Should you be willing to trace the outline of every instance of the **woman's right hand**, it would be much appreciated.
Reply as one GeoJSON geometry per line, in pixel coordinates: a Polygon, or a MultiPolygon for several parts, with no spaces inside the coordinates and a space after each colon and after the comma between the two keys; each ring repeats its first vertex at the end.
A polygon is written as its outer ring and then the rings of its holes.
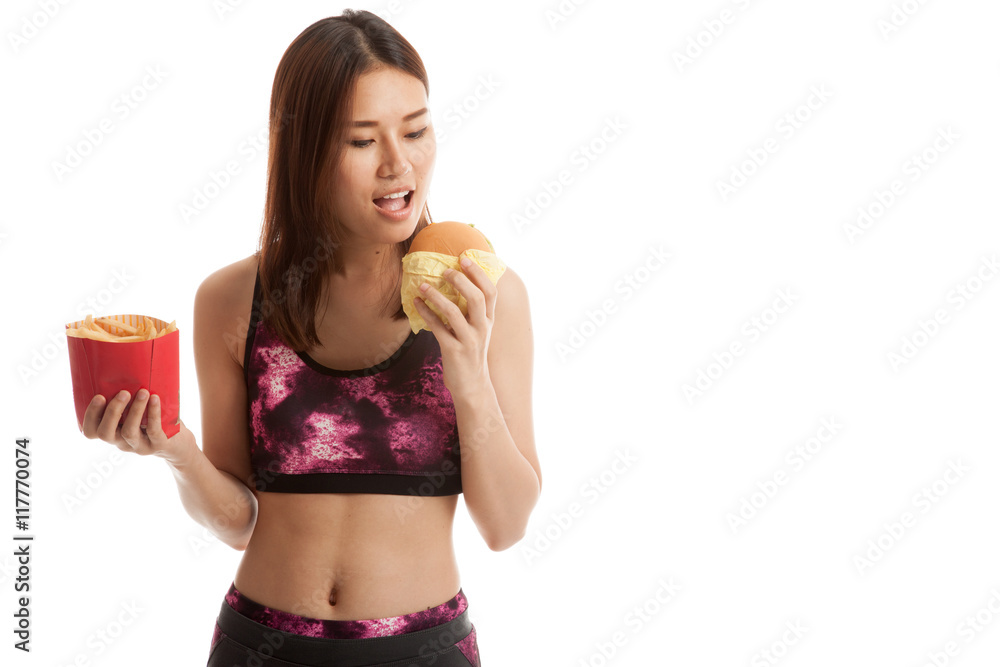
{"type": "Polygon", "coordinates": [[[89,439],[98,438],[116,446],[122,451],[136,453],[142,456],[153,455],[166,459],[170,463],[183,463],[197,447],[193,433],[178,419],[180,430],[168,439],[161,427],[161,413],[159,403],[149,403],[150,397],[148,390],[140,389],[123,423],[118,424],[130,397],[128,390],[122,390],[108,405],[105,397],[100,394],[94,396],[85,413],[82,432],[89,439]],[[148,403],[147,427],[139,426],[148,403]]]}

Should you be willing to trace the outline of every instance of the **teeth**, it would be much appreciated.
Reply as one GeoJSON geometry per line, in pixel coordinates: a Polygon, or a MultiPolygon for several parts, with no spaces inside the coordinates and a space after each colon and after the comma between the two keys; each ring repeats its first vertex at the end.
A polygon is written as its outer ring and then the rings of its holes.
{"type": "Polygon", "coordinates": [[[404,191],[398,193],[387,195],[383,198],[390,199],[394,199],[403,197],[408,194],[409,194],[410,191],[404,191]]]}

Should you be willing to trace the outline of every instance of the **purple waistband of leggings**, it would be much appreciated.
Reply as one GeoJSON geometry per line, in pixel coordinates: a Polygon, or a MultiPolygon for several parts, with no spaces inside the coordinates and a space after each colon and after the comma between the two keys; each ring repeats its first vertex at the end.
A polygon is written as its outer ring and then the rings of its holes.
{"type": "Polygon", "coordinates": [[[453,598],[441,604],[426,610],[401,615],[375,619],[345,620],[316,619],[268,607],[247,597],[236,589],[234,582],[226,595],[226,602],[237,612],[259,623],[278,630],[309,637],[336,639],[359,639],[403,634],[418,631],[448,622],[466,610],[469,604],[461,588],[453,598]]]}

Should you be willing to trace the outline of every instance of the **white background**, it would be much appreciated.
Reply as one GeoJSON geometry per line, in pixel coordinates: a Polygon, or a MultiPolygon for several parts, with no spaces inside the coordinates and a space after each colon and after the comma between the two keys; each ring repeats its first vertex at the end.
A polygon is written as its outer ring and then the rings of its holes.
{"type": "MultiPolygon", "coordinates": [[[[535,343],[535,432],[545,485],[524,541],[504,552],[489,551],[460,503],[455,528],[456,550],[484,665],[768,665],[765,649],[783,665],[924,665],[933,653],[950,666],[994,665],[1000,652],[998,388],[1000,305],[996,184],[1000,6],[991,2],[864,1],[568,2],[539,2],[474,3],[402,0],[354,5],[383,13],[419,51],[429,72],[434,122],[442,133],[429,205],[434,219],[474,222],[529,287],[535,343]],[[813,453],[801,466],[787,456],[812,439],[813,453]],[[704,373],[712,377],[697,396],[684,393],[704,373]],[[856,227],[859,207],[875,212],[870,224],[856,227]],[[570,177],[560,193],[551,184],[564,169],[570,177]],[[937,310],[947,319],[924,335],[937,310]],[[735,342],[743,353],[717,363],[735,342]],[[718,185],[739,183],[725,198],[718,185]]],[[[181,417],[197,436],[201,422],[190,335],[194,290],[209,273],[254,252],[262,214],[266,152],[247,158],[244,141],[265,131],[273,74],[284,49],[306,26],[343,8],[320,2],[200,2],[17,2],[4,3],[1,259],[4,286],[2,481],[9,522],[0,533],[0,632],[4,664],[68,665],[204,664],[216,615],[241,557],[188,518],[163,460],[128,455],[77,432],[63,327],[86,314],[142,312],[177,322],[181,335],[181,417]],[[13,439],[32,438],[31,653],[14,651],[13,439]],[[229,160],[240,160],[242,171],[189,221],[179,213],[229,160]],[[57,168],[108,117],[114,126],[76,167],[61,175],[57,168]],[[116,112],[121,95],[143,97],[125,118],[116,112]],[[163,81],[142,91],[147,68],[163,71],[163,81]]]]}

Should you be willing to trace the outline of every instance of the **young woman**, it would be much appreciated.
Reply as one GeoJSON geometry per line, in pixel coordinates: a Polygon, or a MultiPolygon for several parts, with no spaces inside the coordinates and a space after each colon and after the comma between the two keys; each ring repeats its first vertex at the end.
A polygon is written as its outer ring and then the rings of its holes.
{"type": "MultiPolygon", "coordinates": [[[[451,533],[458,492],[489,549],[503,551],[521,539],[542,485],[534,442],[531,406],[532,343],[528,299],[523,282],[509,267],[495,286],[476,264],[445,277],[469,301],[467,317],[433,287],[422,296],[449,316],[447,326],[418,297],[414,304],[431,329],[413,334],[401,303],[401,260],[417,232],[432,222],[426,205],[435,159],[435,137],[428,108],[428,81],[420,56],[394,28],[370,12],[346,10],[341,16],[316,21],[291,42],[278,67],[272,92],[266,208],[258,252],[208,275],[195,294],[193,340],[203,414],[201,450],[187,427],[168,440],[161,431],[159,404],[140,389],[121,427],[118,423],[130,397],[125,391],[109,403],[98,394],[88,408],[83,431],[130,452],[159,455],[169,463],[188,514],[244,555],[224,599],[211,642],[208,665],[464,665],[480,665],[476,634],[460,582],[451,533]],[[147,409],[149,427],[138,426],[147,409]]],[[[489,201],[490,185],[482,183],[484,201],[489,201]]]]}

